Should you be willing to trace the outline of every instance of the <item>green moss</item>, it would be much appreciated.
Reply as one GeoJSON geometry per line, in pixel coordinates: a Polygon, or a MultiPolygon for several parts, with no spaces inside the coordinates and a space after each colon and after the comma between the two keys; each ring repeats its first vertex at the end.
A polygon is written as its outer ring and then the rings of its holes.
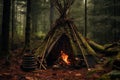
{"type": "Polygon", "coordinates": [[[98,79],[96,80],[111,80],[109,75],[105,74],[103,75],[98,79]]]}

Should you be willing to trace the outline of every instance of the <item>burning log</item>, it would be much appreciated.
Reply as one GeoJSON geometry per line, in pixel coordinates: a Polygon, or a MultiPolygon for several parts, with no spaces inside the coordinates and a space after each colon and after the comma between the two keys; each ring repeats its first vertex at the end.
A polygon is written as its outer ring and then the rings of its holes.
{"type": "Polygon", "coordinates": [[[68,65],[70,65],[70,62],[68,58],[69,56],[62,51],[61,52],[61,57],[64,62],[68,65]]]}
{"type": "Polygon", "coordinates": [[[60,52],[60,55],[58,59],[53,66],[53,68],[56,68],[54,69],[59,68],[67,68],[71,66],[71,61],[70,63],[69,55],[66,54],[68,53],[65,53],[62,49],[60,52]]]}

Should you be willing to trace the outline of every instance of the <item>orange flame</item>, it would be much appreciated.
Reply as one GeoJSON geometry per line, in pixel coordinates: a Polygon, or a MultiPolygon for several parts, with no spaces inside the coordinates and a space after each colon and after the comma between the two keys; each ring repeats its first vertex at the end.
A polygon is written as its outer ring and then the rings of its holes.
{"type": "Polygon", "coordinates": [[[61,56],[63,60],[66,64],[70,65],[70,61],[68,59],[68,55],[63,52],[62,50],[61,52],[61,56]]]}

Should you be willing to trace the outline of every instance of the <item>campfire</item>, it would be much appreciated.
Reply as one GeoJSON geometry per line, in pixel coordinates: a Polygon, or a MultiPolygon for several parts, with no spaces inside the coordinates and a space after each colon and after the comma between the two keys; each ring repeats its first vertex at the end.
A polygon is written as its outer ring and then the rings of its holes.
{"type": "Polygon", "coordinates": [[[60,52],[60,53],[58,58],[53,65],[53,68],[62,69],[68,68],[66,69],[71,68],[71,66],[72,66],[74,61],[72,59],[70,55],[71,54],[69,54],[65,51],[63,50],[58,51],[60,52]]]}
{"type": "Polygon", "coordinates": [[[62,69],[72,69],[70,68],[75,69],[80,68],[81,65],[82,67],[81,61],[83,60],[78,57],[73,56],[72,57],[70,53],[69,55],[66,51],[62,50],[61,49],[60,54],[58,58],[53,65],[53,68],[62,69]]]}
{"type": "Polygon", "coordinates": [[[63,52],[65,51],[61,51],[61,57],[64,62],[68,65],[70,65],[70,62],[68,58],[69,56],[65,53],[63,52]]]}

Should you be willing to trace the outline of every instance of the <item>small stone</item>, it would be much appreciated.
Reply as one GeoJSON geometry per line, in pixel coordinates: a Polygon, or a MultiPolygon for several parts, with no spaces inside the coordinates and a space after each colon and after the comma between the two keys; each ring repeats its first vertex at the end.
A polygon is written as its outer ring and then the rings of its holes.
{"type": "Polygon", "coordinates": [[[30,80],[35,80],[33,79],[35,78],[31,77],[26,76],[25,79],[30,80]]]}
{"type": "Polygon", "coordinates": [[[90,67],[89,69],[88,67],[88,71],[91,71],[90,67]]]}
{"type": "Polygon", "coordinates": [[[73,72],[71,71],[67,72],[71,74],[73,72]]]}
{"type": "Polygon", "coordinates": [[[53,65],[53,69],[59,69],[60,68],[59,65],[53,65]]]}
{"type": "Polygon", "coordinates": [[[74,75],[78,77],[82,75],[80,73],[76,73],[78,74],[76,74],[74,75]]]}

